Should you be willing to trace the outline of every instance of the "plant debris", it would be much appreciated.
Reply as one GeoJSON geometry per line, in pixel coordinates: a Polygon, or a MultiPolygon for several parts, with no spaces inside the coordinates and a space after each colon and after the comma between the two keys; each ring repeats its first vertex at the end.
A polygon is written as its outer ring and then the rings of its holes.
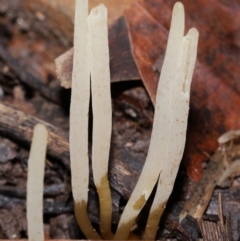
{"type": "Polygon", "coordinates": [[[232,227],[230,213],[226,218],[224,222],[223,210],[223,206],[221,194],[218,195],[219,215],[219,220],[217,223],[215,222],[206,221],[202,220],[198,220],[198,224],[202,234],[203,238],[198,241],[233,241],[232,227]]]}
{"type": "MultiPolygon", "coordinates": [[[[50,143],[46,162],[44,187],[44,215],[45,237],[49,239],[83,239],[84,236],[78,227],[73,211],[73,202],[70,183],[68,138],[69,120],[70,90],[61,89],[58,77],[62,76],[70,88],[72,52],[73,28],[71,0],[63,0],[63,4],[58,0],[0,0],[0,167],[0,225],[9,238],[27,239],[26,218],[26,192],[27,162],[33,126],[38,123],[45,123],[50,131],[50,143]],[[63,62],[68,64],[65,70],[57,64],[60,74],[56,73],[54,59],[63,54],[63,62]],[[69,50],[67,58],[64,53],[69,50]]],[[[221,165],[214,163],[214,153],[217,149],[219,136],[228,131],[240,128],[239,123],[239,87],[238,83],[239,73],[239,3],[235,1],[215,1],[198,0],[186,3],[187,27],[198,27],[200,34],[200,43],[198,61],[192,87],[189,124],[186,149],[174,189],[163,216],[161,228],[156,235],[158,240],[198,240],[201,236],[195,221],[190,218],[188,222],[179,223],[179,215],[186,200],[192,193],[196,184],[192,180],[199,180],[204,169],[205,161],[213,162],[212,174],[217,180],[218,172],[223,173],[226,166],[229,171],[236,160],[231,158],[231,154],[237,154],[237,139],[227,144],[230,163],[221,165]]],[[[113,131],[110,155],[110,172],[109,177],[113,203],[113,232],[115,230],[123,209],[135,186],[148,151],[154,112],[154,101],[157,82],[163,59],[167,39],[173,0],[167,1],[160,0],[146,1],[142,0],[131,7],[116,21],[109,28],[111,82],[113,113],[113,131]]],[[[233,181],[224,182],[224,187],[216,187],[209,204],[203,216],[203,222],[211,221],[218,222],[218,192],[222,193],[224,201],[223,206],[224,213],[231,212],[232,232],[235,240],[238,240],[239,181],[236,177],[233,181]]],[[[96,190],[90,174],[89,198],[90,202],[88,207],[90,220],[97,228],[99,221],[99,210],[96,190]]],[[[141,213],[137,221],[135,233],[140,236],[144,228],[143,218],[149,213],[150,203],[141,213]]],[[[214,186],[207,167],[206,172],[210,185],[214,186]]],[[[115,4],[110,0],[110,4],[115,4]]],[[[202,222],[202,232],[204,227],[202,222]]]]}

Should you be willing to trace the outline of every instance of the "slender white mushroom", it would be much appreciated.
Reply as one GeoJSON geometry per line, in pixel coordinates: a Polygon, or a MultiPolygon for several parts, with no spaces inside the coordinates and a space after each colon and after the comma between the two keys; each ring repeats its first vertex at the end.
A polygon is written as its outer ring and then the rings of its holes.
{"type": "Polygon", "coordinates": [[[148,199],[159,176],[162,166],[161,162],[167,158],[167,151],[170,135],[171,121],[172,105],[174,82],[176,78],[177,70],[180,57],[183,34],[184,34],[184,9],[182,4],[178,2],[174,6],[172,17],[172,21],[170,30],[165,59],[163,65],[160,77],[156,98],[155,113],[151,141],[146,161],[135,188],[125,208],[121,217],[115,237],[115,240],[127,240],[131,228],[138,214],[145,204],[147,199],[148,199]]]}
{"type": "Polygon", "coordinates": [[[46,155],[47,143],[47,139],[48,135],[47,130],[45,126],[41,124],[37,124],[34,128],[32,141],[28,163],[28,168],[27,191],[27,211],[28,233],[28,240],[33,241],[44,241],[43,215],[43,199],[44,177],[44,172],[46,155]]]}
{"type": "Polygon", "coordinates": [[[88,196],[89,174],[88,140],[88,118],[90,94],[90,75],[89,54],[88,31],[88,25],[87,21],[88,11],[88,0],[76,0],[75,13],[74,44],[74,57],[73,62],[72,85],[72,91],[70,113],[70,157],[72,176],[72,189],[75,206],[75,213],[77,221],[84,235],[89,239],[102,239],[97,233],[92,226],[88,216],[87,209],[88,196]]]}
{"type": "Polygon", "coordinates": [[[198,32],[196,29],[191,29],[185,37],[183,37],[181,58],[179,60],[179,66],[174,91],[174,98],[172,112],[172,118],[170,134],[170,140],[168,148],[168,157],[163,161],[157,189],[147,222],[144,239],[149,240],[154,240],[158,229],[158,225],[161,217],[173,188],[180,162],[181,161],[185,145],[187,125],[189,109],[190,89],[194,67],[195,65],[197,52],[198,32]]]}
{"type": "Polygon", "coordinates": [[[91,12],[88,18],[90,53],[91,87],[92,98],[93,120],[92,152],[92,160],[93,176],[96,188],[98,193],[100,206],[100,227],[103,238],[108,239],[112,239],[113,235],[111,231],[112,209],[112,201],[108,178],[108,166],[112,125],[112,109],[111,104],[110,81],[109,56],[108,38],[107,9],[102,3],[99,6],[91,10],[91,12]]]}

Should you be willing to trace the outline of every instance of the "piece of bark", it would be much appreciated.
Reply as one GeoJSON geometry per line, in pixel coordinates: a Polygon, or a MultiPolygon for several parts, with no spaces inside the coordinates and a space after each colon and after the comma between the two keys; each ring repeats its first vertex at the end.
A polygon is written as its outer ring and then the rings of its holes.
{"type": "MultiPolygon", "coordinates": [[[[197,220],[190,216],[186,216],[186,217],[181,223],[182,228],[188,232],[188,233],[191,237],[193,241],[198,241],[201,236],[201,233],[198,225],[197,220]]],[[[179,221],[178,222],[179,224],[179,221]]]]}
{"type": "MultiPolygon", "coordinates": [[[[124,17],[121,17],[110,27],[109,32],[109,43],[110,59],[110,63],[111,81],[114,82],[124,81],[131,80],[139,80],[140,76],[137,68],[132,56],[128,36],[126,25],[124,17]]],[[[61,82],[61,85],[66,88],[71,88],[71,82],[73,59],[73,49],[70,49],[62,55],[58,57],[55,61],[57,74],[61,82]]]]}
{"type": "MultiPolygon", "coordinates": [[[[203,153],[213,153],[217,147],[217,138],[223,133],[231,129],[239,129],[238,112],[240,101],[239,95],[240,89],[239,79],[240,71],[239,67],[240,63],[240,50],[238,42],[239,36],[238,31],[240,23],[239,12],[239,8],[229,7],[217,1],[198,0],[191,3],[187,0],[183,0],[186,14],[186,30],[192,27],[196,27],[200,33],[199,37],[198,58],[195,68],[191,90],[191,97],[188,132],[187,137],[185,154],[183,159],[189,175],[195,181],[199,180],[203,171],[201,163],[209,158],[203,153]]],[[[157,87],[159,74],[153,70],[157,61],[161,64],[165,52],[172,9],[175,0],[165,1],[156,0],[150,1],[145,0],[134,4],[129,10],[125,11],[125,17],[127,24],[134,58],[139,69],[141,76],[149,95],[154,104],[157,87]]],[[[156,68],[161,72],[161,65],[156,68]]],[[[240,3],[235,3],[238,7],[240,3]]]]}
{"type": "Polygon", "coordinates": [[[215,223],[215,222],[206,221],[202,220],[198,220],[198,224],[201,231],[203,237],[202,241],[233,241],[232,230],[231,225],[231,221],[229,216],[227,216],[225,225],[223,225],[219,222],[215,223]]]}
{"type": "Polygon", "coordinates": [[[215,222],[205,221],[201,219],[198,219],[198,224],[201,231],[203,237],[202,241],[233,241],[232,228],[230,213],[226,218],[224,223],[223,210],[222,198],[221,193],[219,193],[218,198],[218,217],[219,221],[215,222]]]}
{"type": "Polygon", "coordinates": [[[199,220],[198,225],[199,223],[199,227],[201,230],[203,238],[203,241],[226,241],[225,236],[224,238],[221,232],[221,229],[217,223],[207,221],[199,220]]]}
{"type": "Polygon", "coordinates": [[[41,123],[45,125],[49,131],[48,144],[48,154],[53,157],[61,161],[68,170],[70,170],[69,159],[69,145],[65,134],[59,129],[45,122],[24,113],[20,111],[14,109],[1,103],[0,104],[0,133],[8,136],[16,140],[21,141],[29,146],[31,142],[33,133],[33,128],[37,123],[41,123]]]}
{"type": "Polygon", "coordinates": [[[176,237],[180,240],[188,241],[192,241],[193,240],[191,236],[189,236],[193,234],[188,235],[190,234],[187,232],[186,231],[179,223],[180,222],[174,221],[176,220],[167,219],[166,222],[166,224],[168,228],[168,230],[174,230],[176,233],[176,237]]]}
{"type": "Polygon", "coordinates": [[[239,215],[240,203],[239,186],[235,186],[237,187],[232,187],[228,189],[218,189],[214,191],[212,198],[210,202],[206,211],[206,216],[204,215],[203,219],[208,221],[207,216],[212,214],[216,214],[215,215],[219,212],[217,210],[219,205],[218,198],[219,193],[221,193],[223,201],[223,212],[231,215],[231,221],[232,235],[234,239],[234,240],[238,240],[239,236],[239,215]]]}

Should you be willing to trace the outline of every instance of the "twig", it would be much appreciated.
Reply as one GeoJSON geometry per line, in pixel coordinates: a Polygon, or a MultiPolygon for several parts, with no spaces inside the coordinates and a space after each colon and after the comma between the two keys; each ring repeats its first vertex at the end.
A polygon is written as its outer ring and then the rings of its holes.
{"type": "Polygon", "coordinates": [[[191,196],[185,203],[182,211],[181,212],[179,218],[181,222],[187,215],[193,216],[192,217],[200,219],[202,216],[207,206],[212,195],[212,193],[215,187],[217,182],[224,171],[223,156],[221,152],[217,151],[212,157],[210,162],[201,179],[197,185],[192,195],[191,196]]]}
{"type": "Polygon", "coordinates": [[[221,193],[219,193],[218,196],[218,206],[219,218],[219,222],[222,229],[223,231],[224,229],[224,224],[223,217],[223,213],[222,198],[221,193]]]}
{"type": "Polygon", "coordinates": [[[1,103],[0,106],[0,133],[14,139],[14,140],[21,141],[26,144],[30,145],[33,132],[33,128],[37,123],[41,123],[45,125],[49,131],[48,148],[47,153],[54,158],[61,161],[68,170],[70,170],[69,159],[69,146],[66,134],[61,130],[48,123],[45,122],[32,116],[19,111],[1,103]]]}
{"type": "Polygon", "coordinates": [[[238,129],[235,131],[231,131],[224,134],[219,138],[219,142],[220,146],[212,157],[210,162],[205,170],[201,179],[196,186],[195,190],[189,199],[185,203],[182,211],[179,218],[181,222],[187,215],[189,215],[197,219],[201,218],[209,202],[212,195],[213,191],[216,186],[221,186],[228,177],[231,177],[232,179],[240,174],[240,167],[239,152],[240,148],[239,141],[240,138],[238,129]]]}

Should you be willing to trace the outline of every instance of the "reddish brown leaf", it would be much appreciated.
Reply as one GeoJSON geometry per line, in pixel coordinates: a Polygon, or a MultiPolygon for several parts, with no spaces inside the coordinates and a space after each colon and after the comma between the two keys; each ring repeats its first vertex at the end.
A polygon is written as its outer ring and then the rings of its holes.
{"type": "MultiPolygon", "coordinates": [[[[191,1],[183,0],[185,6],[187,31],[190,27],[196,27],[200,33],[198,52],[198,58],[195,69],[191,92],[191,101],[188,134],[184,159],[189,176],[196,181],[200,178],[202,171],[201,163],[208,159],[206,153],[211,154],[217,149],[217,139],[219,135],[228,130],[240,128],[240,123],[238,120],[238,111],[240,104],[240,84],[239,80],[240,72],[240,48],[240,5],[239,1],[232,1],[200,0],[191,1]]],[[[157,66],[160,70],[164,56],[170,23],[172,7],[176,0],[147,0],[134,4],[131,9],[125,11],[125,18],[128,26],[133,55],[144,83],[154,104],[155,97],[159,75],[153,68],[157,66]]]]}

